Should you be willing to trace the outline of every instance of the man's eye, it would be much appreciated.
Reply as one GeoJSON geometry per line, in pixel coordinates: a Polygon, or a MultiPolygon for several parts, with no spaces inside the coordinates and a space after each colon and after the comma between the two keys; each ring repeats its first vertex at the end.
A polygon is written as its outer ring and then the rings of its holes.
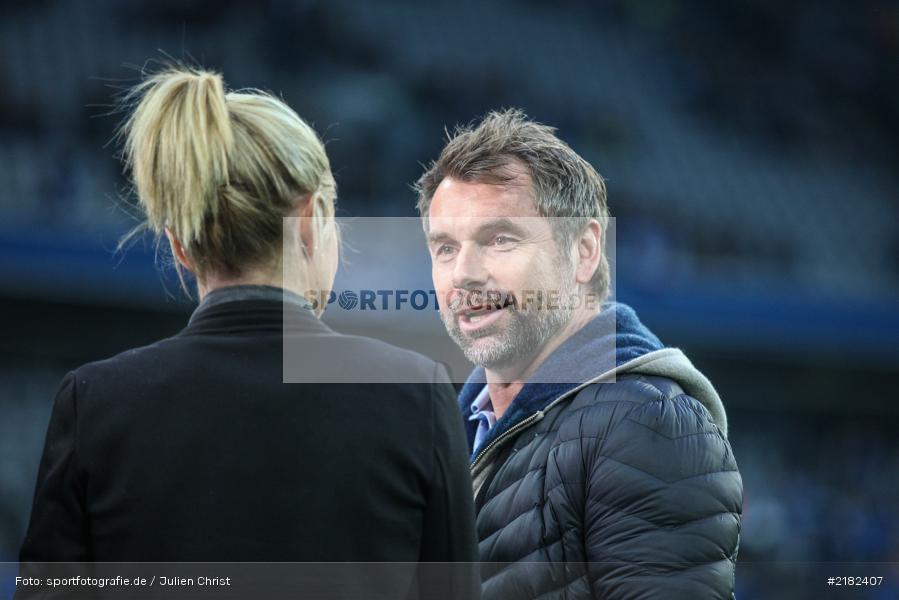
{"type": "Polygon", "coordinates": [[[439,256],[446,256],[452,253],[455,249],[451,246],[445,244],[438,247],[436,254],[439,256]]]}
{"type": "Polygon", "coordinates": [[[497,246],[506,245],[512,242],[512,239],[508,237],[503,235],[495,236],[493,243],[497,246]]]}

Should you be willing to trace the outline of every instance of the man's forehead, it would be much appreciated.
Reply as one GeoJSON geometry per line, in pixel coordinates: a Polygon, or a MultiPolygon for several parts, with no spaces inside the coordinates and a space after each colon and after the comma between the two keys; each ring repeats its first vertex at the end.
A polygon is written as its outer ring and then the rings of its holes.
{"type": "Polygon", "coordinates": [[[430,219],[454,218],[539,217],[533,195],[533,190],[529,177],[525,175],[514,178],[507,183],[497,184],[465,181],[448,177],[443,180],[435,192],[429,210],[430,219]]]}
{"type": "Polygon", "coordinates": [[[516,193],[510,189],[484,189],[500,187],[482,184],[465,184],[457,187],[454,182],[447,186],[449,192],[439,199],[435,194],[435,201],[429,214],[427,237],[433,244],[447,239],[465,239],[500,233],[529,237],[541,235],[549,228],[548,219],[538,213],[534,204],[527,193],[516,193]]]}

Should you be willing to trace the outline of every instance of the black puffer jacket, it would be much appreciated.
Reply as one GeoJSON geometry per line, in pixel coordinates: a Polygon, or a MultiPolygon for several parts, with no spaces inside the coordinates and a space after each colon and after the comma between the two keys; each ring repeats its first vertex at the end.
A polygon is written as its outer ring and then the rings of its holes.
{"type": "MultiPolygon", "coordinates": [[[[681,599],[698,600],[733,598],[735,566],[740,530],[742,481],[726,435],[727,425],[720,400],[711,386],[677,349],[651,349],[658,340],[647,331],[650,347],[639,348],[629,360],[619,357],[616,381],[581,384],[559,394],[524,411],[510,407],[511,419],[478,448],[471,468],[476,488],[477,531],[482,558],[483,600],[554,599],[681,599]]],[[[619,356],[626,340],[618,336],[619,356]]]]}
{"type": "Polygon", "coordinates": [[[703,406],[667,377],[621,376],[616,383],[589,385],[570,400],[548,410],[540,421],[518,435],[494,459],[500,464],[476,500],[485,600],[594,598],[606,600],[644,598],[705,600],[732,597],[742,501],[742,483],[728,443],[703,406]]]}

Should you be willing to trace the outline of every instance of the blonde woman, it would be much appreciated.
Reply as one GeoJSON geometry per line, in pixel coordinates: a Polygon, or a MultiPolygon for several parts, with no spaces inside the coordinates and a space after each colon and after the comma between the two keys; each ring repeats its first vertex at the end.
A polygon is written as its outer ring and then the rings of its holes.
{"type": "Polygon", "coordinates": [[[22,561],[475,561],[476,553],[466,443],[454,395],[442,369],[426,358],[365,338],[339,336],[321,322],[299,292],[331,289],[339,251],[334,220],[335,184],[323,145],[311,127],[280,99],[258,91],[227,91],[217,73],[176,67],[150,76],[131,93],[133,111],[122,129],[126,162],[150,230],[166,236],[178,264],[195,278],[200,303],[186,327],[174,337],[78,368],[64,378],[55,401],[39,474],[30,525],[21,553],[22,561]],[[435,384],[282,384],[282,344],[286,322],[293,340],[325,364],[410,374],[435,384]]]}

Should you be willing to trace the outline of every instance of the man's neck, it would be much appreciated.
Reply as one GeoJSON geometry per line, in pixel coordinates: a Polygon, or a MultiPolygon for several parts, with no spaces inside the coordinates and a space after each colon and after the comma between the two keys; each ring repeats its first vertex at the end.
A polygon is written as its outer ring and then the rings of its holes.
{"type": "Polygon", "coordinates": [[[505,369],[495,370],[485,369],[488,391],[496,418],[500,419],[509,407],[528,379],[551,354],[566,340],[579,330],[597,315],[599,311],[589,310],[576,312],[568,324],[559,331],[555,336],[551,337],[527,363],[515,365],[505,369]]]}

